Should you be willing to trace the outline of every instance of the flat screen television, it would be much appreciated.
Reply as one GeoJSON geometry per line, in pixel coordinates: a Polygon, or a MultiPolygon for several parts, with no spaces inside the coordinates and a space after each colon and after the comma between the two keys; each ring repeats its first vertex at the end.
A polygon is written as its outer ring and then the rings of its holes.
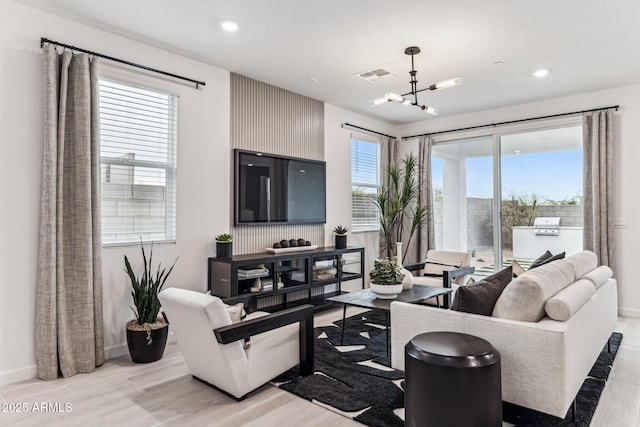
{"type": "Polygon", "coordinates": [[[309,224],[326,223],[326,162],[234,149],[234,225],[297,224],[309,224]]]}

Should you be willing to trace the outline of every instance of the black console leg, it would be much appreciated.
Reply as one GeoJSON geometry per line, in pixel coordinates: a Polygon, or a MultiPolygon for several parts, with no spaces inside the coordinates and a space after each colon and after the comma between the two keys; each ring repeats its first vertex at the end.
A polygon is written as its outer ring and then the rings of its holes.
{"type": "Polygon", "coordinates": [[[343,345],[344,332],[345,328],[345,322],[347,306],[345,303],[343,306],[343,313],[342,324],[341,337],[340,344],[343,345]]]}
{"type": "Polygon", "coordinates": [[[608,353],[611,353],[611,339],[610,336],[607,342],[607,347],[608,353]]]}
{"type": "Polygon", "coordinates": [[[575,422],[576,422],[577,398],[576,396],[573,401],[571,407],[572,417],[572,421],[575,422]]]}

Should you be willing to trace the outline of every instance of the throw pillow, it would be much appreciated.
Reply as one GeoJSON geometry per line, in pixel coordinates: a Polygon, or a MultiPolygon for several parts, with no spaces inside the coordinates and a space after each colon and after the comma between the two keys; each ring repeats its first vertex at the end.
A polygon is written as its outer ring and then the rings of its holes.
{"type": "MultiPolygon", "coordinates": [[[[564,259],[566,254],[565,252],[561,252],[548,258],[537,265],[536,267],[540,267],[541,266],[549,263],[556,260],[563,259],[564,259]]],[[[531,266],[530,269],[532,268],[531,266]]]]}
{"type": "Polygon", "coordinates": [[[231,319],[232,323],[237,323],[241,321],[246,317],[246,313],[244,309],[244,303],[238,303],[234,305],[226,305],[227,311],[231,319]]]}
{"type": "Polygon", "coordinates": [[[574,315],[593,295],[597,290],[591,281],[584,279],[576,281],[557,293],[545,302],[545,312],[551,319],[559,321],[566,321],[574,315]]]}
{"type": "Polygon", "coordinates": [[[514,278],[522,274],[526,271],[516,260],[514,260],[511,265],[513,272],[513,276],[514,278]]]}
{"type": "Polygon", "coordinates": [[[451,306],[451,310],[483,315],[487,316],[491,316],[496,302],[504,289],[511,281],[513,276],[513,268],[510,266],[471,285],[458,287],[451,306]]]}
{"type": "Polygon", "coordinates": [[[541,265],[544,261],[553,256],[551,252],[548,249],[546,252],[537,258],[533,261],[529,268],[529,270],[533,269],[541,265]]]}

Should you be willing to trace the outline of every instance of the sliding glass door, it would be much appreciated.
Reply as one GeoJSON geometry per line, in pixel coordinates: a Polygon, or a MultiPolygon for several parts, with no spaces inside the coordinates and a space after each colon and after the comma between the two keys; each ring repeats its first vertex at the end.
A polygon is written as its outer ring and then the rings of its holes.
{"type": "Polygon", "coordinates": [[[554,253],[564,251],[571,253],[582,250],[582,130],[579,124],[546,129],[486,135],[462,139],[453,139],[434,143],[432,151],[433,201],[433,214],[436,239],[436,249],[469,252],[479,275],[485,275],[511,264],[514,258],[525,265],[548,249],[554,253]],[[557,230],[542,233],[533,226],[537,217],[551,218],[557,230]]]}
{"type": "Polygon", "coordinates": [[[553,253],[563,252],[572,253],[582,250],[582,126],[575,126],[506,135],[500,137],[501,185],[502,191],[501,216],[503,257],[506,265],[514,258],[521,264],[528,264],[547,250],[553,253]],[[538,226],[534,227],[535,218],[545,218],[538,221],[538,226]]]}
{"type": "Polygon", "coordinates": [[[492,216],[494,200],[493,177],[493,138],[479,138],[434,145],[432,151],[433,213],[436,249],[471,253],[475,266],[494,265],[494,245],[492,216]]]}

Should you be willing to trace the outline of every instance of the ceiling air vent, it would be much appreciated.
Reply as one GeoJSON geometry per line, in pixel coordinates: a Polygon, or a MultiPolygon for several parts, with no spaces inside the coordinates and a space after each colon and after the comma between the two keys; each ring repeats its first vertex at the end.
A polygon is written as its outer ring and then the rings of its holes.
{"type": "Polygon", "coordinates": [[[369,82],[373,83],[379,80],[392,77],[396,77],[393,74],[386,70],[382,69],[378,69],[356,74],[356,76],[369,82]]]}

